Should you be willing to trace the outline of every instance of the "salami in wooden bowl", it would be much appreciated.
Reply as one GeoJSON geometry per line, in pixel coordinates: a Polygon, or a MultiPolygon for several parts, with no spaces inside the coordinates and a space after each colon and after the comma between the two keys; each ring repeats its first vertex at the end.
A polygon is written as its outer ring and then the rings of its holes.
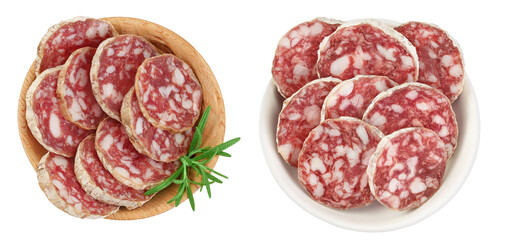
{"type": "MultiPolygon", "coordinates": [[[[202,146],[214,146],[223,142],[225,131],[225,113],[224,104],[220,88],[210,68],[206,62],[196,49],[185,40],[171,30],[151,22],[139,19],[123,17],[109,17],[101,19],[110,22],[119,34],[133,34],[141,36],[158,48],[159,52],[164,53],[172,53],[189,64],[202,86],[202,98],[203,96],[202,113],[207,106],[211,106],[211,111],[205,128],[203,134],[203,139],[202,146]]],[[[35,61],[30,68],[25,78],[20,95],[18,106],[18,125],[20,137],[26,154],[35,171],[37,169],[37,165],[41,158],[47,151],[33,136],[29,128],[25,117],[26,113],[26,94],[29,87],[36,77],[35,70],[35,61]]],[[[122,208],[116,213],[107,217],[108,219],[121,220],[129,220],[145,218],[159,214],[174,208],[174,203],[166,204],[177,192],[178,186],[174,184],[158,193],[148,202],[141,207],[133,210],[129,210],[122,208]]],[[[218,159],[216,155],[207,165],[213,169],[218,159]]],[[[197,190],[197,186],[191,186],[194,192],[197,190]]],[[[193,179],[195,182],[199,179],[193,179]]],[[[187,199],[185,195],[183,199],[187,199]]]]}

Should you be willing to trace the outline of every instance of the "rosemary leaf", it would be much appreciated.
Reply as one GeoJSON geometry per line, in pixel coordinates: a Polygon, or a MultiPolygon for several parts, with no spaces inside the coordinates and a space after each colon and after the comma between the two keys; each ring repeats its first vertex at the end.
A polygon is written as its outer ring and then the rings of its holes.
{"type": "Polygon", "coordinates": [[[152,188],[144,193],[144,195],[150,195],[158,192],[164,189],[170,185],[176,178],[180,176],[181,172],[183,171],[183,167],[181,165],[172,175],[160,184],[152,188]]]}
{"type": "Polygon", "coordinates": [[[187,181],[185,184],[186,188],[187,196],[189,200],[189,202],[193,211],[195,211],[195,204],[192,190],[189,183],[187,181]]]}
{"type": "Polygon", "coordinates": [[[231,157],[231,155],[229,153],[225,152],[222,151],[222,152],[217,153],[217,155],[225,157],[231,157]]]}
{"type": "Polygon", "coordinates": [[[193,160],[197,161],[203,159],[211,157],[213,157],[215,152],[220,152],[230,147],[236,143],[240,140],[239,136],[238,138],[235,138],[223,143],[216,146],[208,150],[202,154],[198,156],[193,158],[193,160]]]}
{"type": "Polygon", "coordinates": [[[202,141],[202,135],[211,109],[208,105],[196,127],[193,138],[189,147],[189,151],[186,155],[179,158],[181,165],[173,174],[161,183],[145,192],[145,196],[156,193],[166,188],[172,184],[178,184],[178,190],[176,195],[166,203],[175,202],[175,206],[179,206],[185,194],[186,194],[193,211],[195,210],[195,201],[194,199],[191,185],[195,185],[199,187],[201,192],[203,188],[205,188],[210,199],[211,197],[211,184],[216,183],[223,183],[219,177],[228,179],[228,177],[220,173],[205,165],[209,162],[216,156],[232,157],[231,155],[223,150],[225,150],[238,142],[241,138],[235,138],[220,144],[214,147],[207,146],[205,147],[201,147],[202,141]],[[190,179],[189,171],[193,171],[195,173],[195,177],[201,177],[201,181],[197,182],[190,179]]]}
{"type": "Polygon", "coordinates": [[[211,108],[212,107],[208,106],[202,115],[202,116],[197,126],[196,131],[198,131],[202,133],[205,127],[209,114],[211,110],[211,108]]]}

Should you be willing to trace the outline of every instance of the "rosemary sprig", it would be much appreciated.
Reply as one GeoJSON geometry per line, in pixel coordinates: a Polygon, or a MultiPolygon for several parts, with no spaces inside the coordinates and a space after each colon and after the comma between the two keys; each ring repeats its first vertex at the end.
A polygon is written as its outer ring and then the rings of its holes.
{"type": "Polygon", "coordinates": [[[175,206],[179,205],[186,191],[186,193],[193,212],[195,209],[195,204],[191,188],[191,184],[199,186],[201,191],[206,188],[209,198],[211,198],[211,190],[210,185],[214,183],[223,183],[218,177],[228,179],[228,177],[212,169],[205,165],[216,155],[227,157],[231,157],[231,155],[223,151],[240,141],[239,137],[230,140],[214,147],[200,147],[202,140],[202,136],[210,111],[210,106],[208,106],[195,129],[195,133],[191,142],[188,154],[179,158],[181,165],[171,176],[158,185],[146,191],[144,195],[150,195],[158,192],[166,188],[173,183],[179,185],[177,194],[170,200],[167,203],[175,202],[175,206]],[[197,182],[190,179],[189,176],[191,170],[195,171],[197,177],[201,176],[201,182],[197,182]]]}

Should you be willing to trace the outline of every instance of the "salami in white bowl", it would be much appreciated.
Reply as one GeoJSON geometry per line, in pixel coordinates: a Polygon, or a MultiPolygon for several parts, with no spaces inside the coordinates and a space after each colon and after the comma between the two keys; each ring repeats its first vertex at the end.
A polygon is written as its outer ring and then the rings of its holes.
{"type": "Polygon", "coordinates": [[[421,128],[407,128],[396,131],[382,139],[370,159],[367,171],[369,178],[369,183],[371,191],[377,200],[384,205],[392,209],[399,210],[407,210],[419,207],[427,201],[439,188],[445,172],[447,160],[448,159],[445,145],[438,135],[431,129],[421,128]]]}
{"type": "Polygon", "coordinates": [[[341,117],[336,119],[329,119],[322,122],[314,129],[309,134],[304,143],[298,159],[298,178],[304,187],[317,202],[333,208],[344,209],[348,209],[362,207],[369,205],[373,200],[368,183],[367,168],[369,160],[377,145],[383,135],[380,131],[373,127],[358,119],[349,117],[341,117]]]}
{"type": "Polygon", "coordinates": [[[448,98],[438,90],[425,84],[417,83],[407,83],[395,87],[381,93],[375,98],[369,106],[364,115],[363,120],[370,124],[374,125],[386,135],[403,128],[412,127],[424,127],[435,131],[441,138],[445,144],[449,157],[451,157],[456,147],[459,131],[455,113],[448,98]]]}
{"type": "Polygon", "coordinates": [[[330,92],[323,104],[321,115],[321,120],[324,121],[325,119],[336,118],[343,116],[347,116],[361,119],[365,111],[372,101],[379,93],[397,85],[399,85],[387,77],[383,76],[367,75],[359,75],[351,79],[346,80],[339,84],[333,89],[330,92]]]}
{"type": "Polygon", "coordinates": [[[443,92],[452,102],[456,100],[461,93],[463,89],[465,75],[464,68],[464,63],[461,51],[458,43],[451,38],[445,31],[434,25],[420,22],[409,22],[398,26],[394,29],[404,35],[416,48],[419,58],[419,75],[418,82],[426,84],[436,88],[443,92]]]}
{"type": "Polygon", "coordinates": [[[283,36],[278,43],[273,61],[272,70],[273,80],[282,96],[288,98],[306,84],[318,78],[316,66],[319,46],[324,38],[334,32],[341,23],[341,21],[327,18],[317,18],[307,22],[301,23],[294,27],[283,36]]]}
{"type": "Polygon", "coordinates": [[[307,84],[290,97],[283,102],[283,106],[280,112],[277,127],[276,139],[278,152],[287,163],[294,167],[298,167],[298,156],[301,148],[310,131],[319,125],[321,108],[324,100],[331,90],[342,81],[330,77],[329,78],[319,79],[313,81],[307,84]]]}
{"type": "Polygon", "coordinates": [[[349,79],[357,75],[377,75],[386,76],[399,84],[407,82],[415,82],[418,78],[418,58],[415,47],[400,33],[380,22],[375,20],[358,20],[344,23],[321,43],[317,65],[319,77],[323,77],[332,76],[344,80],[349,79]]]}

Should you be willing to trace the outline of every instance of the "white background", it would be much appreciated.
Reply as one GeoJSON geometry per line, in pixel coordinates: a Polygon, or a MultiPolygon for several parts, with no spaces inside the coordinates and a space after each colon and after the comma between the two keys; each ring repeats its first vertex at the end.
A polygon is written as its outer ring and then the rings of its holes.
{"type": "Polygon", "coordinates": [[[0,190],[1,212],[0,239],[23,238],[62,239],[66,238],[85,239],[99,238],[132,239],[151,239],[158,236],[167,239],[189,238],[238,239],[280,238],[285,239],[414,239],[506,236],[507,192],[506,170],[508,166],[507,152],[507,121],[508,69],[508,36],[505,7],[496,2],[476,1],[472,4],[448,1],[398,1],[286,1],[233,1],[229,2],[209,1],[124,1],[113,3],[103,1],[37,1],[33,3],[17,1],[3,2],[0,11],[2,33],[0,37],[0,64],[2,87],[0,96],[2,136],[1,140],[2,166],[0,170],[0,190]],[[475,164],[466,182],[456,196],[441,210],[416,225],[385,233],[363,233],[342,229],[321,221],[303,210],[285,195],[270,174],[261,151],[258,134],[258,122],[262,96],[270,78],[271,61],[279,38],[294,25],[320,16],[345,20],[359,18],[381,18],[404,22],[411,20],[432,22],[447,30],[460,44],[464,53],[467,72],[473,84],[480,104],[481,124],[481,141],[475,164]],[[213,197],[209,200],[204,193],[195,194],[197,209],[193,213],[186,201],[182,206],[157,216],[137,221],[83,220],[69,216],[53,206],[38,187],[36,175],[25,155],[18,136],[16,116],[18,98],[23,79],[36,54],[36,48],[40,39],[51,25],[78,15],[94,17],[121,16],[137,17],[160,24],[179,34],[194,46],[208,62],[220,84],[225,101],[227,116],[226,138],[242,137],[241,142],[229,150],[233,157],[220,159],[215,169],[231,177],[224,184],[212,186],[213,197]]]}

